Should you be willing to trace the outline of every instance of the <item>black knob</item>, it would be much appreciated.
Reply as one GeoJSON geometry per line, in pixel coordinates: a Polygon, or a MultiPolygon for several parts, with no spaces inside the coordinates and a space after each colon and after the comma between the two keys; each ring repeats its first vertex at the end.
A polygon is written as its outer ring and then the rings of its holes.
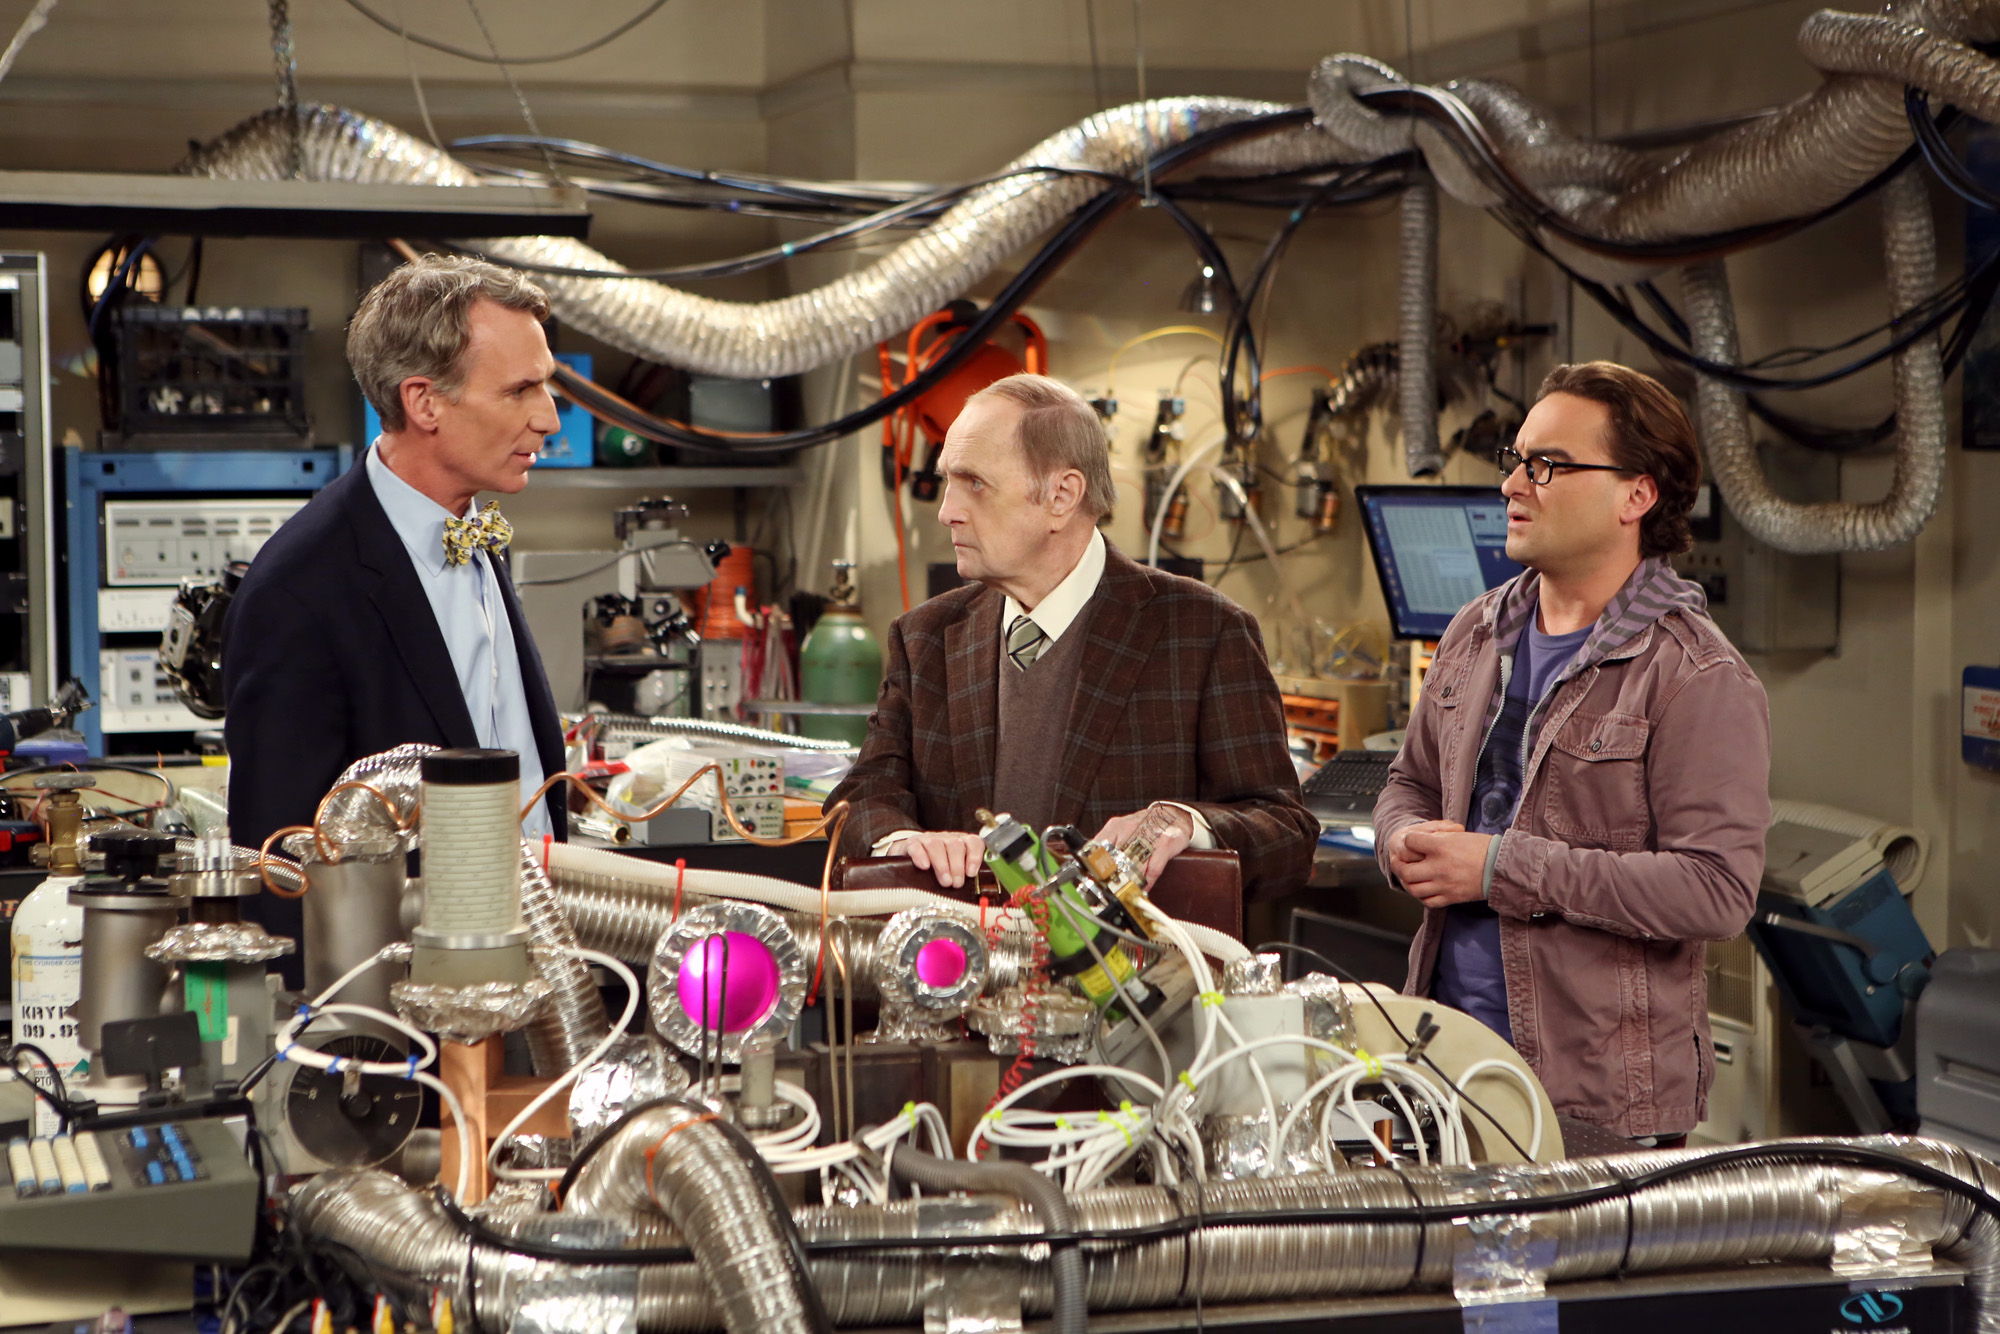
{"type": "Polygon", "coordinates": [[[142,834],[113,835],[106,834],[92,840],[92,850],[103,853],[107,875],[130,881],[157,875],[162,858],[175,854],[177,841],[171,837],[142,834]]]}
{"type": "Polygon", "coordinates": [[[705,553],[713,564],[719,565],[731,554],[732,548],[729,543],[721,540],[716,540],[707,544],[703,549],[705,553]]]}

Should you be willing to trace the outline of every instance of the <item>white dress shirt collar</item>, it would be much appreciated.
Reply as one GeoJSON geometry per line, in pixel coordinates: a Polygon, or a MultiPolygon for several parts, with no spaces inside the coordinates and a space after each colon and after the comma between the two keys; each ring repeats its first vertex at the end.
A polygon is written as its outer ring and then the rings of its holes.
{"type": "MultiPolygon", "coordinates": [[[[446,556],[443,544],[444,525],[447,518],[454,517],[448,510],[398,476],[382,456],[379,436],[365,455],[369,482],[388,519],[421,569],[434,579],[446,569],[446,556]]],[[[477,503],[476,499],[468,505],[467,516],[471,514],[477,503]]]]}
{"type": "Polygon", "coordinates": [[[1027,612],[1010,596],[1005,598],[1001,622],[1003,640],[1007,629],[1020,615],[1027,614],[1043,632],[1051,644],[1059,640],[1090,600],[1102,578],[1106,562],[1106,547],[1102,532],[1093,528],[1089,543],[1073,569],[1031,612],[1027,612]]]}

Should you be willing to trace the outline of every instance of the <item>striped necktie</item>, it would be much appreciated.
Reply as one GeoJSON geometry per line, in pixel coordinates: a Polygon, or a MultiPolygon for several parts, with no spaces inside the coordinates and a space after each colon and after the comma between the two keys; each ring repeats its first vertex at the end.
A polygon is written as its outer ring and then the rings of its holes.
{"type": "Polygon", "coordinates": [[[1023,614],[1015,618],[1009,628],[1007,638],[1007,653],[1017,667],[1025,672],[1042,653],[1048,642],[1047,634],[1027,615],[1023,614]]]}

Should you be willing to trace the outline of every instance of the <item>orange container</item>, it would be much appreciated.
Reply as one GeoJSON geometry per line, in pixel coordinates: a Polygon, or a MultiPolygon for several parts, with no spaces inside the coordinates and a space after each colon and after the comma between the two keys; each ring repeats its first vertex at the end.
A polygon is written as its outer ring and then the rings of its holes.
{"type": "Polygon", "coordinates": [[[736,545],[717,567],[717,574],[707,588],[701,633],[704,638],[743,639],[749,630],[735,613],[735,593],[740,588],[744,590],[746,602],[756,606],[754,550],[746,545],[736,545]]]}

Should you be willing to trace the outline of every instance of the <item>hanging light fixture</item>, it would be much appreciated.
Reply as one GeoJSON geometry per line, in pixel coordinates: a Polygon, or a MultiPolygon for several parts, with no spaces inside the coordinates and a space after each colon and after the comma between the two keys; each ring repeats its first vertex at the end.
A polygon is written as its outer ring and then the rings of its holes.
{"type": "Polygon", "coordinates": [[[1203,263],[1197,276],[1184,289],[1179,298],[1179,309],[1184,312],[1205,315],[1217,313],[1225,306],[1222,285],[1214,267],[1208,263],[1203,263]]]}

